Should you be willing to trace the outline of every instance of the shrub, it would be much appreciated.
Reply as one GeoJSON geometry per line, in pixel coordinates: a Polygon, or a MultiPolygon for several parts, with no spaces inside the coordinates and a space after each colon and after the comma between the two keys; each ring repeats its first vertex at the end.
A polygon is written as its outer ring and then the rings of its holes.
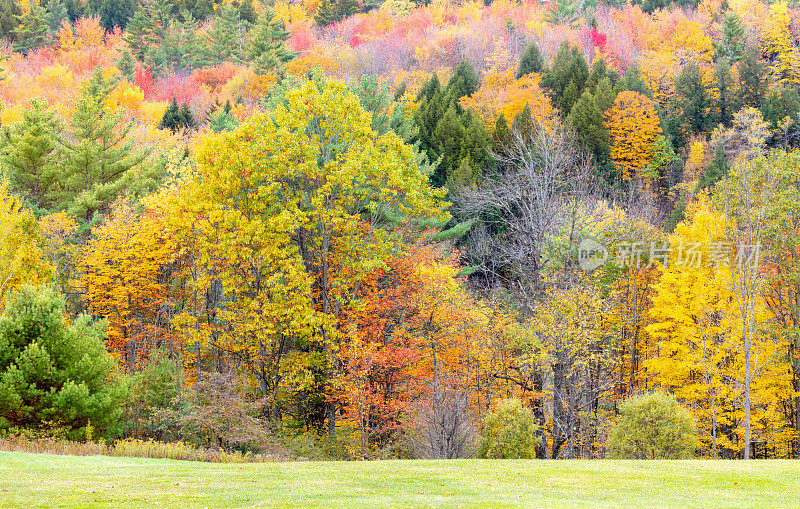
{"type": "Polygon", "coordinates": [[[614,458],[626,459],[676,459],[691,458],[697,439],[697,429],[696,422],[687,409],[681,406],[673,395],[663,392],[654,392],[627,398],[620,407],[620,413],[609,437],[608,446],[610,456],[614,458]]]}
{"type": "Polygon", "coordinates": [[[524,406],[522,402],[516,398],[499,400],[495,409],[487,414],[483,422],[483,435],[480,446],[479,455],[484,458],[535,458],[535,451],[537,426],[533,412],[524,406]]]}

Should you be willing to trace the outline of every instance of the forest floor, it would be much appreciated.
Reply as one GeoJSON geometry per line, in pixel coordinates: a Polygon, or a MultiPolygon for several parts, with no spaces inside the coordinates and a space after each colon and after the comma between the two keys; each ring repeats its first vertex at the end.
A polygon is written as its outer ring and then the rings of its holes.
{"type": "Polygon", "coordinates": [[[406,460],[363,462],[293,462],[226,464],[97,456],[69,456],[0,452],[0,507],[254,507],[612,507],[800,507],[800,461],[781,460],[733,461],[611,461],[467,460],[435,461],[406,460]]]}

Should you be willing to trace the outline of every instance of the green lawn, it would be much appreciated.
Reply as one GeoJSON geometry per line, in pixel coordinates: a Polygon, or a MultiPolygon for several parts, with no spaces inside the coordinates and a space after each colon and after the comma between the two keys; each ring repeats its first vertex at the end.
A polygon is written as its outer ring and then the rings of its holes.
{"type": "Polygon", "coordinates": [[[78,457],[0,452],[0,507],[91,507],[100,506],[141,507],[157,505],[173,507],[288,507],[505,507],[528,506],[543,507],[610,506],[662,507],[800,507],[800,461],[610,461],[465,460],[443,461],[297,462],[246,464],[225,464],[105,457],[78,457]]]}

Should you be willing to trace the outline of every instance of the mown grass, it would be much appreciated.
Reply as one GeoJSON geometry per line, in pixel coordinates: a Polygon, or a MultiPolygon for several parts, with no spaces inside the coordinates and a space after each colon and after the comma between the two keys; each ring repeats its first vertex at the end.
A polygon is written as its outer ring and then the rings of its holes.
{"type": "Polygon", "coordinates": [[[98,456],[77,457],[22,453],[0,452],[0,507],[145,507],[158,505],[170,507],[579,507],[800,507],[800,461],[610,461],[464,460],[445,461],[295,462],[224,464],[98,456]]]}

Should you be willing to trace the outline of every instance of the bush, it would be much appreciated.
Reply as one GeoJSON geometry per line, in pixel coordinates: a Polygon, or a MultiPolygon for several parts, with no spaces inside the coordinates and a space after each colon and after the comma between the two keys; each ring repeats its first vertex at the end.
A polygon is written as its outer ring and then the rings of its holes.
{"type": "Polygon", "coordinates": [[[697,438],[697,429],[696,422],[687,409],[681,406],[673,395],[663,392],[654,392],[627,398],[620,407],[620,413],[609,437],[608,446],[610,457],[622,459],[683,459],[692,457],[697,438]]]}
{"type": "Polygon", "coordinates": [[[479,452],[480,458],[517,458],[526,459],[535,457],[536,433],[538,429],[533,412],[524,406],[522,402],[516,398],[499,400],[495,409],[487,414],[483,422],[483,432],[479,452]]]}
{"type": "Polygon", "coordinates": [[[8,305],[0,318],[0,430],[27,429],[44,431],[49,429],[58,430],[58,434],[73,440],[90,440],[94,437],[111,437],[116,434],[125,388],[118,374],[116,364],[104,348],[105,322],[92,323],[87,315],[80,316],[71,325],[65,318],[65,302],[55,291],[46,287],[35,288],[28,286],[10,296],[8,305]]]}
{"type": "Polygon", "coordinates": [[[146,366],[130,378],[130,391],[128,404],[126,410],[126,435],[138,438],[148,438],[163,441],[177,440],[180,426],[178,420],[178,402],[181,390],[179,373],[181,366],[164,351],[156,350],[151,355],[146,366]]]}

